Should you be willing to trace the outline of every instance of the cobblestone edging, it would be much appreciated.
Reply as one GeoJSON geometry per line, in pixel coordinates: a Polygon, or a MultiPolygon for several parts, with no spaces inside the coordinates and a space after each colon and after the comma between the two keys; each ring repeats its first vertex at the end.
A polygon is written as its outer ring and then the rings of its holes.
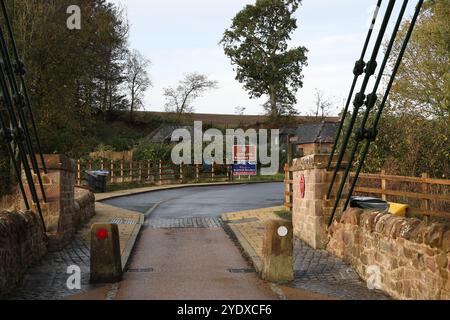
{"type": "Polygon", "coordinates": [[[149,219],[144,223],[144,227],[148,227],[154,229],[179,228],[222,228],[223,222],[221,218],[208,217],[206,218],[191,218],[169,219],[149,219]]]}
{"type": "Polygon", "coordinates": [[[362,281],[353,268],[342,260],[332,255],[325,250],[318,250],[314,249],[301,240],[297,238],[294,245],[294,269],[295,279],[291,286],[292,287],[313,292],[348,300],[386,300],[391,298],[380,291],[374,290],[369,290],[366,283],[362,281]]]}
{"type": "Polygon", "coordinates": [[[19,212],[0,212],[0,297],[7,294],[19,284],[25,272],[29,266],[38,261],[47,253],[47,245],[45,236],[40,218],[32,212],[19,212]]]}
{"type": "MultiPolygon", "coordinates": [[[[60,251],[48,253],[43,260],[33,265],[27,272],[20,286],[10,294],[4,297],[6,300],[59,300],[67,298],[73,295],[81,294],[102,286],[89,284],[90,259],[89,247],[79,233],[75,236],[74,240],[60,251]],[[73,265],[80,267],[81,271],[81,290],[71,290],[67,288],[66,282],[70,275],[67,272],[67,268],[73,265]]],[[[144,227],[165,229],[166,228],[176,229],[195,228],[221,228],[222,222],[220,218],[197,218],[175,219],[153,219],[149,218],[145,223],[144,227]]]]}
{"type": "MultiPolygon", "coordinates": [[[[296,238],[294,245],[294,270],[295,280],[287,286],[293,288],[346,300],[381,300],[390,299],[390,297],[379,291],[369,290],[367,284],[364,282],[350,265],[339,258],[334,256],[325,250],[314,249],[301,239],[296,238]]],[[[225,222],[225,229],[231,234],[231,238],[237,243],[246,258],[248,258],[257,270],[261,270],[261,265],[262,245],[264,233],[264,223],[269,219],[280,219],[272,213],[280,208],[264,208],[266,209],[253,210],[231,213],[223,215],[225,222]]]]}
{"type": "Polygon", "coordinates": [[[75,294],[79,294],[90,290],[97,287],[89,284],[89,268],[90,258],[89,249],[85,243],[80,237],[76,236],[74,240],[63,249],[59,251],[48,253],[42,261],[33,265],[27,272],[20,286],[10,294],[4,298],[8,300],[61,300],[75,294]],[[67,286],[67,281],[70,275],[67,272],[68,267],[73,265],[78,266],[81,270],[81,290],[70,290],[67,286]]]}

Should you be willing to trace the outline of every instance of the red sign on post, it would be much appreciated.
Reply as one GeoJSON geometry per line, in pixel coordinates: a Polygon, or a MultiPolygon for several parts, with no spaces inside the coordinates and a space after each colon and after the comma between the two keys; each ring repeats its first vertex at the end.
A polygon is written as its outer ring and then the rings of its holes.
{"type": "Polygon", "coordinates": [[[305,197],[305,187],[306,189],[305,182],[305,178],[303,174],[302,174],[300,178],[300,197],[303,198],[305,197]]]}
{"type": "Polygon", "coordinates": [[[233,154],[234,158],[234,162],[256,162],[257,160],[257,147],[255,146],[235,145],[234,148],[234,152],[233,154]]]}

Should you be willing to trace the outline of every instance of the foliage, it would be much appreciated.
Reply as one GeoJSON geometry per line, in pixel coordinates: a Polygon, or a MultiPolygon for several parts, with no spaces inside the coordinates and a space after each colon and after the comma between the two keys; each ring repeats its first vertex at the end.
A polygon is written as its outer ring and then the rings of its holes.
{"type": "Polygon", "coordinates": [[[384,170],[390,174],[409,176],[419,176],[423,173],[429,173],[432,177],[439,178],[450,178],[450,128],[448,122],[444,119],[429,119],[419,114],[411,113],[412,114],[403,113],[400,117],[393,109],[389,108],[385,112],[379,127],[379,132],[377,141],[372,144],[365,163],[365,171],[375,173],[384,170]]]}
{"type": "MultiPolygon", "coordinates": [[[[18,0],[5,2],[9,10],[19,51],[27,70],[26,79],[44,153],[63,153],[75,158],[91,150],[101,143],[110,144],[115,135],[108,127],[112,125],[107,122],[129,108],[131,103],[124,92],[125,86],[129,81],[126,77],[127,57],[129,57],[128,38],[128,23],[122,9],[104,0],[76,0],[72,1],[60,0],[39,1],[18,0]],[[81,9],[81,30],[69,30],[66,26],[66,21],[69,16],[66,12],[69,5],[78,5],[81,9]]],[[[126,143],[120,140],[118,149],[124,148],[126,143]]],[[[135,100],[134,105],[139,101],[135,100]]]]}
{"type": "MultiPolygon", "coordinates": [[[[450,115],[450,17],[450,2],[446,0],[429,0],[424,4],[425,9],[420,18],[412,36],[391,92],[391,102],[397,113],[415,113],[420,112],[423,116],[435,118],[449,119],[450,115]]],[[[394,64],[402,42],[398,41],[394,49],[391,64],[394,64]]],[[[400,39],[403,39],[410,24],[406,22],[400,33],[400,39]]]]}
{"type": "Polygon", "coordinates": [[[285,210],[281,210],[279,211],[275,211],[274,214],[283,219],[292,219],[292,213],[289,211],[285,210]]]}
{"type": "Polygon", "coordinates": [[[11,168],[10,167],[10,163],[6,148],[3,143],[0,143],[0,182],[1,180],[0,187],[0,197],[9,193],[12,190],[10,190],[12,182],[12,176],[10,172],[11,168]]]}
{"type": "Polygon", "coordinates": [[[281,115],[295,113],[296,93],[303,85],[303,67],[307,65],[306,48],[301,46],[288,49],[288,42],[291,38],[290,34],[297,28],[297,21],[294,16],[300,4],[300,0],[257,0],[254,5],[248,5],[235,16],[231,27],[225,31],[223,38],[220,42],[223,46],[225,54],[231,59],[232,64],[236,66],[236,80],[244,84],[244,88],[249,91],[250,98],[258,98],[262,96],[269,96],[268,102],[265,106],[272,118],[277,118],[281,115]]]}
{"type": "Polygon", "coordinates": [[[171,157],[172,146],[164,144],[157,143],[153,143],[146,141],[142,141],[137,145],[135,146],[134,151],[133,159],[137,161],[146,160],[151,160],[156,161],[160,160],[165,161],[170,161],[171,157]]]}
{"type": "MultiPolygon", "coordinates": [[[[450,160],[449,89],[450,25],[448,18],[450,10],[450,2],[438,0],[425,2],[425,10],[419,19],[404,57],[379,125],[379,132],[377,140],[372,144],[365,163],[365,172],[379,172],[383,170],[390,174],[410,176],[419,176],[423,173],[427,173],[436,178],[450,178],[450,160]]],[[[409,23],[405,23],[400,30],[400,36],[393,51],[391,67],[396,59],[409,23]]],[[[369,126],[374,121],[374,111],[368,121],[369,126]]],[[[362,115],[359,115],[357,124],[361,122],[362,115]]]]}

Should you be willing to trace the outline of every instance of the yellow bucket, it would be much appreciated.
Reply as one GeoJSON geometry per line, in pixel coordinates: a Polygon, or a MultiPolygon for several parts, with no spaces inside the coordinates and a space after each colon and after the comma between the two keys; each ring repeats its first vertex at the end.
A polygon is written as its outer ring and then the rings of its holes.
{"type": "Polygon", "coordinates": [[[402,217],[405,217],[406,215],[406,210],[407,210],[409,206],[404,204],[394,203],[389,203],[389,213],[402,217]]]}

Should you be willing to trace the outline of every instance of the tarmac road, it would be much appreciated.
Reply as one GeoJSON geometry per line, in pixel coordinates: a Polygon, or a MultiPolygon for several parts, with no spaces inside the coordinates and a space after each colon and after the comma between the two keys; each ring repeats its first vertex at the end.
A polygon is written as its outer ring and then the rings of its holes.
{"type": "Polygon", "coordinates": [[[143,194],[107,200],[103,201],[104,203],[129,210],[145,213],[150,208],[157,203],[161,203],[158,207],[152,214],[152,219],[206,218],[207,217],[217,217],[224,213],[268,207],[278,206],[283,204],[283,183],[263,183],[261,184],[252,184],[223,186],[201,187],[193,187],[181,189],[165,190],[143,194]]]}
{"type": "Polygon", "coordinates": [[[76,299],[94,299],[141,300],[179,299],[196,300],[223,299],[270,300],[279,298],[267,283],[261,280],[243,257],[240,251],[222,227],[221,214],[226,212],[281,205],[283,197],[283,183],[266,183],[258,184],[205,187],[198,187],[161,191],[107,200],[107,204],[145,213],[157,203],[161,203],[159,207],[148,216],[136,244],[123,280],[111,288],[107,286],[72,298],[76,299]],[[165,222],[161,225],[155,225],[155,221],[165,222]]]}

